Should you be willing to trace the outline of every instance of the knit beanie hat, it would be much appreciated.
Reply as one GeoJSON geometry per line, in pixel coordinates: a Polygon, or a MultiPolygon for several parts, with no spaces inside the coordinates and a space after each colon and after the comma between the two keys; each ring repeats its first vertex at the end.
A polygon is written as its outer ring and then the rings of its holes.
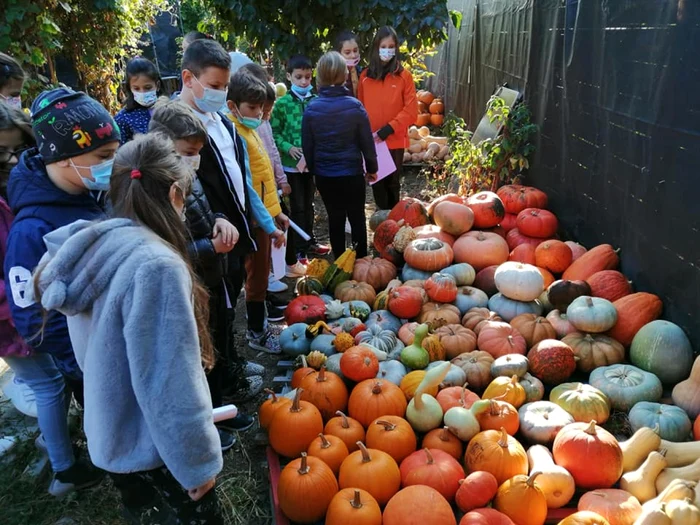
{"type": "Polygon", "coordinates": [[[32,125],[36,138],[38,148],[45,163],[50,164],[65,159],[81,155],[99,148],[106,144],[120,140],[119,128],[107,110],[98,102],[82,92],[76,92],[69,88],[59,88],[42,92],[34,101],[31,107],[32,125]]]}

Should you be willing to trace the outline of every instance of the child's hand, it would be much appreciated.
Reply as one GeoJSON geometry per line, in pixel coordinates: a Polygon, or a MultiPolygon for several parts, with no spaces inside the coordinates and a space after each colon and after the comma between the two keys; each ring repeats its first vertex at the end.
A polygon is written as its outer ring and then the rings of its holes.
{"type": "Polygon", "coordinates": [[[233,249],[234,245],[232,244],[226,244],[224,243],[222,235],[219,235],[211,239],[214,249],[217,254],[228,253],[233,249]]]}
{"type": "Polygon", "coordinates": [[[212,479],[206,482],[202,485],[194,489],[188,490],[188,494],[190,498],[194,501],[198,501],[208,492],[214,487],[216,483],[216,479],[212,477],[212,479]]]}
{"type": "Polygon", "coordinates": [[[375,131],[374,133],[372,133],[373,138],[375,143],[379,143],[383,141],[382,140],[375,131]]]}
{"type": "Polygon", "coordinates": [[[275,221],[278,227],[279,228],[283,231],[287,231],[289,227],[289,219],[284,213],[280,213],[275,217],[275,221]]]}
{"type": "Polygon", "coordinates": [[[224,244],[234,246],[238,241],[239,237],[239,233],[236,227],[231,224],[228,220],[221,218],[217,218],[215,221],[215,225],[212,233],[212,237],[215,238],[221,234],[224,244]]]}
{"type": "Polygon", "coordinates": [[[281,230],[277,229],[271,233],[270,236],[272,243],[275,248],[280,248],[286,245],[286,239],[284,234],[281,230]]]}
{"type": "Polygon", "coordinates": [[[280,189],[282,190],[282,194],[285,196],[289,195],[292,191],[291,187],[288,183],[284,183],[280,185],[280,189]]]}
{"type": "Polygon", "coordinates": [[[374,182],[377,180],[377,174],[375,173],[367,173],[365,176],[365,180],[369,183],[374,182]]]}
{"type": "Polygon", "coordinates": [[[303,156],[303,151],[301,148],[297,147],[291,147],[288,152],[289,154],[293,159],[298,160],[303,156]]]}

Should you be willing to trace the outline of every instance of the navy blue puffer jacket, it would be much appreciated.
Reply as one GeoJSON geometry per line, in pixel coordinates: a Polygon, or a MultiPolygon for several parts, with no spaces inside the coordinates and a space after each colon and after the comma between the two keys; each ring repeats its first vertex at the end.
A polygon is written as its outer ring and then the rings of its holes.
{"type": "Polygon", "coordinates": [[[376,153],[369,121],[366,111],[358,100],[351,96],[345,86],[325,86],[320,88],[318,97],[311,102],[304,113],[302,124],[302,146],[309,172],[314,175],[330,177],[361,175],[365,173],[376,173],[377,169],[376,153]],[[366,171],[363,167],[363,156],[366,164],[366,171]]]}

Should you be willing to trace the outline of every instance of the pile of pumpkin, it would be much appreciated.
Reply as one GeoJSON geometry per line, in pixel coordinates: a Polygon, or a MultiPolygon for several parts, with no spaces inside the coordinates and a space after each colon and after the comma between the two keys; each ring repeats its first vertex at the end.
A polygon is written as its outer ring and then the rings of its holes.
{"type": "Polygon", "coordinates": [[[293,461],[284,468],[279,484],[280,506],[294,522],[311,523],[325,516],[326,524],[414,523],[457,524],[476,524],[543,525],[549,510],[578,503],[578,511],[560,524],[646,525],[650,524],[699,525],[700,437],[700,358],[695,359],[688,338],[679,326],[659,319],[662,304],[656,295],[634,291],[618,269],[619,257],[609,245],[586,248],[556,239],[557,223],[542,192],[525,186],[506,186],[496,194],[483,192],[464,199],[453,194],[426,205],[414,199],[404,199],[393,210],[373,216],[374,244],[381,257],[358,259],[350,270],[347,257],[338,268],[317,262],[296,287],[300,294],[287,308],[288,326],[279,337],[282,350],[303,362],[292,377],[293,399],[272,396],[260,409],[260,423],[268,429],[271,448],[293,461]],[[622,442],[600,425],[623,412],[634,434],[622,442]],[[664,384],[671,388],[674,405],[660,404],[664,384]]]}
{"type": "Polygon", "coordinates": [[[444,122],[444,103],[440,98],[436,98],[430,91],[424,90],[419,90],[416,94],[417,98],[418,114],[415,125],[419,127],[426,126],[430,124],[436,127],[442,126],[444,122]]]}

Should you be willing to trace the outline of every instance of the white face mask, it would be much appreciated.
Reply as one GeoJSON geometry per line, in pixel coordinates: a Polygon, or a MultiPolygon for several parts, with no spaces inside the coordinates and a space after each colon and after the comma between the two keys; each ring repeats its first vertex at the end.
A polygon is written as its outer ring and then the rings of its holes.
{"type": "Polygon", "coordinates": [[[396,49],[394,48],[380,48],[379,51],[379,56],[381,61],[383,62],[387,62],[391,60],[395,55],[396,53],[396,49]]]}
{"type": "Polygon", "coordinates": [[[358,65],[360,61],[360,57],[358,55],[357,57],[353,59],[345,58],[346,63],[348,67],[353,67],[358,65]]]}
{"type": "Polygon", "coordinates": [[[152,106],[156,103],[157,99],[157,93],[156,89],[151,91],[141,92],[133,92],[133,97],[135,102],[144,107],[148,108],[152,106]]]}
{"type": "Polygon", "coordinates": [[[4,101],[7,105],[18,110],[22,110],[22,106],[21,97],[19,96],[9,97],[2,95],[0,95],[4,101]]]}
{"type": "Polygon", "coordinates": [[[181,158],[183,162],[195,171],[199,170],[201,159],[201,155],[197,154],[192,156],[182,156],[181,158]]]}

